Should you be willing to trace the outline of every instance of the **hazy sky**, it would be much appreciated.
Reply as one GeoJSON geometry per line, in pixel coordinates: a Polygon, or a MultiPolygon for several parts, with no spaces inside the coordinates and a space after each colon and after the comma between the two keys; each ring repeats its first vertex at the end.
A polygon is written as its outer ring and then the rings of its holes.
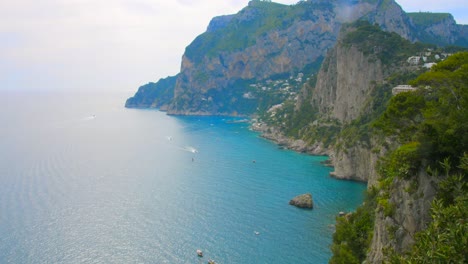
{"type": "MultiPolygon", "coordinates": [[[[211,18],[218,15],[235,13],[247,5],[248,0],[85,0],[0,0],[0,89],[95,89],[136,90],[139,85],[178,73],[182,54],[186,46],[198,35],[204,32],[211,18]]],[[[468,24],[468,6],[466,0],[396,0],[408,12],[420,11],[443,12],[451,12],[459,24],[468,24]]],[[[276,2],[293,5],[298,0],[277,0],[276,2]]]]}

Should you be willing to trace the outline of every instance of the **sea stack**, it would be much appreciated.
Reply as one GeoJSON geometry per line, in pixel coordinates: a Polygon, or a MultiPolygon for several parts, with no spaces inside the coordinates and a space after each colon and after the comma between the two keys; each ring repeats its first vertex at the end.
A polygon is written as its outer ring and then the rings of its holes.
{"type": "Polygon", "coordinates": [[[310,193],[306,193],[295,197],[291,200],[290,200],[289,204],[301,208],[312,209],[313,207],[313,203],[312,196],[310,193]]]}

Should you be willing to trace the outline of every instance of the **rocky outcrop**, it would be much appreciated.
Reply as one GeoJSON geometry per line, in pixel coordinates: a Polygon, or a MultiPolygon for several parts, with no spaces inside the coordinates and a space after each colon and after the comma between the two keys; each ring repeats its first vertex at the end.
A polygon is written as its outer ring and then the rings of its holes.
{"type": "Polygon", "coordinates": [[[261,136],[274,142],[280,146],[281,148],[290,149],[298,152],[311,154],[312,155],[328,155],[331,153],[329,149],[325,148],[321,142],[316,142],[315,144],[311,144],[301,139],[297,139],[284,135],[282,131],[276,127],[272,126],[268,126],[267,124],[255,121],[252,123],[251,128],[253,130],[261,133],[261,136]]]}
{"type": "Polygon", "coordinates": [[[395,179],[390,192],[389,204],[393,207],[392,213],[387,215],[382,211],[377,211],[373,233],[373,237],[367,258],[367,263],[382,263],[385,259],[385,252],[390,250],[400,254],[410,249],[415,240],[415,234],[421,230],[425,229],[430,220],[430,209],[431,203],[436,194],[438,178],[427,175],[424,171],[420,171],[415,179],[411,180],[399,179],[395,179]]]}
{"type": "Polygon", "coordinates": [[[384,76],[383,72],[383,68],[380,60],[371,60],[368,55],[365,55],[354,46],[349,47],[338,44],[329,54],[323,64],[318,76],[317,83],[312,98],[312,105],[317,106],[321,115],[325,116],[330,119],[336,119],[343,123],[348,123],[362,114],[365,106],[364,102],[368,99],[373,87],[373,83],[382,81],[384,76]]]}
{"type": "MultiPolygon", "coordinates": [[[[335,43],[339,25],[334,19],[332,10],[311,10],[311,14],[306,14],[306,9],[300,6],[294,7],[308,19],[298,17],[282,23],[286,25],[266,31],[261,34],[246,36],[246,32],[262,31],[262,24],[272,22],[264,21],[264,17],[272,16],[270,9],[264,7],[264,5],[278,5],[264,2],[258,6],[251,4],[229,20],[228,25],[220,26],[212,26],[220,22],[211,22],[210,31],[201,35],[188,47],[182,59],[181,74],[176,83],[174,100],[169,109],[169,114],[189,114],[193,112],[205,112],[213,114],[220,112],[250,114],[249,110],[242,107],[249,99],[243,97],[244,93],[248,91],[248,80],[255,80],[259,81],[282,75],[289,76],[298,72],[317,61],[324,53],[330,47],[335,43]],[[219,38],[224,38],[227,43],[219,43],[219,38]],[[247,24],[252,27],[243,29],[247,24]],[[207,47],[212,47],[208,50],[203,50],[207,47]]],[[[275,7],[287,13],[288,6],[280,5],[275,7]]]]}
{"type": "Polygon", "coordinates": [[[167,108],[168,104],[172,99],[174,95],[174,89],[177,77],[169,77],[161,79],[156,83],[149,83],[140,87],[135,95],[127,100],[124,107],[133,108],[158,108],[162,110],[167,108]]]}
{"type": "Polygon", "coordinates": [[[313,204],[312,195],[309,193],[305,194],[303,194],[295,197],[291,200],[290,200],[289,204],[300,208],[311,209],[313,208],[313,204]]]}
{"type": "Polygon", "coordinates": [[[464,25],[458,25],[452,15],[448,13],[437,13],[419,12],[417,13],[408,13],[409,18],[412,25],[415,29],[417,39],[426,42],[442,45],[457,45],[464,46],[468,45],[468,33],[466,29],[468,26],[464,25]]]}
{"type": "Polygon", "coordinates": [[[362,142],[360,142],[354,146],[350,147],[345,150],[335,150],[333,154],[333,158],[332,162],[334,166],[334,171],[329,174],[332,176],[339,179],[353,180],[367,182],[369,187],[377,185],[378,177],[376,168],[378,160],[383,154],[380,152],[371,151],[367,145],[362,145],[362,142]]]}
{"type": "Polygon", "coordinates": [[[168,114],[186,114],[203,112],[215,114],[219,112],[249,114],[248,110],[241,107],[246,99],[241,96],[249,87],[235,80],[264,80],[281,75],[289,76],[308,67],[322,57],[334,45],[342,23],[350,22],[365,16],[373,22],[382,22],[382,26],[390,21],[400,21],[395,26],[388,24],[387,28],[404,35],[409,35],[409,28],[402,17],[404,13],[398,5],[392,1],[387,6],[367,1],[355,1],[350,4],[342,1],[305,1],[293,6],[285,6],[267,2],[251,1],[248,6],[234,16],[220,17],[214,19],[210,24],[207,33],[201,35],[187,48],[182,60],[181,74],[176,83],[174,99],[170,106],[168,114]],[[274,16],[275,21],[282,17],[290,17],[271,30],[264,30],[270,26],[268,16],[274,16]],[[245,32],[257,32],[251,36],[245,36],[245,32]],[[244,44],[239,44],[239,39],[245,39],[244,44]],[[250,28],[242,30],[247,23],[250,28]]]}

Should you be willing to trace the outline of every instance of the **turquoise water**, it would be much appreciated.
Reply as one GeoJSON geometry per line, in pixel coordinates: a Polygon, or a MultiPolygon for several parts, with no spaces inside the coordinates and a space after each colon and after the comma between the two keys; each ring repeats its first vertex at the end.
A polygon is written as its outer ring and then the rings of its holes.
{"type": "Polygon", "coordinates": [[[72,94],[49,92],[38,93],[2,92],[0,121],[3,125],[0,134],[0,263],[206,263],[209,258],[221,263],[327,263],[335,215],[340,211],[350,211],[361,202],[365,184],[336,180],[328,176],[330,169],[319,164],[326,157],[315,157],[281,149],[248,129],[248,123],[231,123],[232,119],[219,117],[175,117],[153,110],[124,109],[123,104],[129,94],[121,93],[72,94]],[[306,191],[313,194],[316,209],[310,211],[298,209],[287,204],[291,198],[306,191]],[[196,256],[196,249],[203,249],[205,257],[201,259],[196,256]]]}

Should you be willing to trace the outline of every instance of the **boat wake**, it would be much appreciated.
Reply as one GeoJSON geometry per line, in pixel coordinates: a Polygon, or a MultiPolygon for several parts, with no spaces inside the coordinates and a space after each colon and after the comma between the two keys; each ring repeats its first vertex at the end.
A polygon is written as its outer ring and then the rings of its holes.
{"type": "Polygon", "coordinates": [[[195,148],[191,146],[188,146],[184,147],[184,150],[192,153],[198,153],[198,150],[195,148]]]}

